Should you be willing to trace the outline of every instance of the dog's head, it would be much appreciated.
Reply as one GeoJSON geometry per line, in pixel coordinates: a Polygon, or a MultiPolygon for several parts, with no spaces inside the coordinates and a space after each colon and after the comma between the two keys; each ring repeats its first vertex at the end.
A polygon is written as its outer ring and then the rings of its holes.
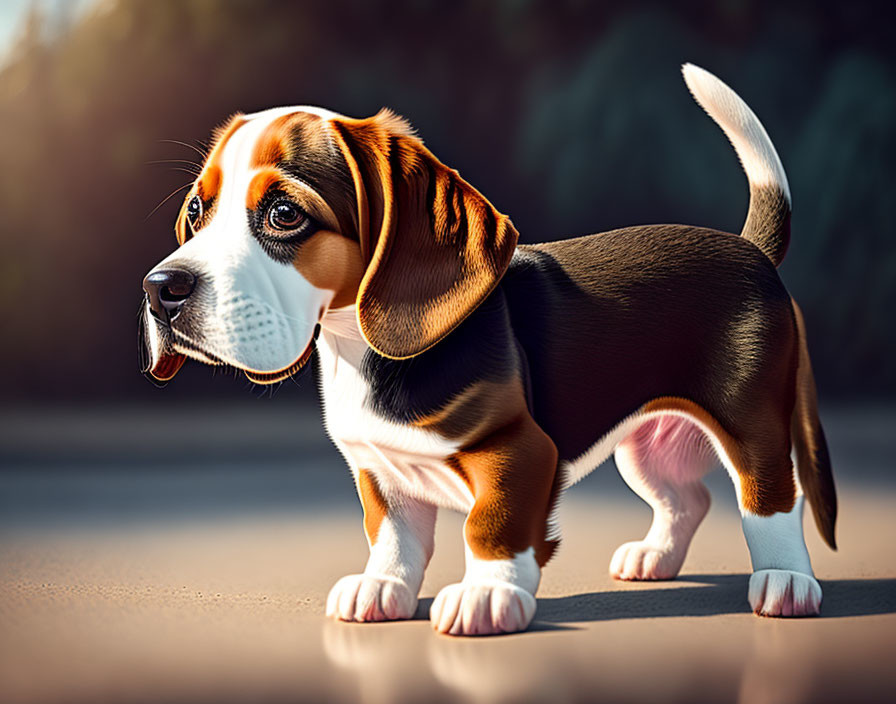
{"type": "Polygon", "coordinates": [[[415,356],[438,342],[470,314],[495,287],[509,264],[518,236],[511,222],[454,171],[437,160],[399,117],[385,110],[368,119],[353,119],[316,108],[297,107],[236,116],[218,133],[200,174],[182,206],[175,228],[180,247],[146,274],[140,338],[145,370],[159,381],[173,377],[188,356],[206,363],[232,365],[257,383],[274,383],[296,372],[311,355],[317,325],[329,309],[355,305],[360,330],[371,347],[382,356],[398,359],[415,356]]]}

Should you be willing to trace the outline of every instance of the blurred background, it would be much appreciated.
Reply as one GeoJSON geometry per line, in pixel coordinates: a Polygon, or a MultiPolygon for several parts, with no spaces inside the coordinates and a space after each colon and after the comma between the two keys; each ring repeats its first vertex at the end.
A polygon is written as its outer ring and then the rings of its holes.
{"type": "MultiPolygon", "coordinates": [[[[881,653],[895,648],[896,583],[891,544],[896,445],[896,234],[889,209],[896,186],[896,44],[882,2],[832,2],[505,0],[306,0],[0,0],[0,680],[3,701],[260,701],[279,683],[282,701],[455,701],[451,688],[467,681],[471,698],[578,701],[576,692],[602,692],[609,701],[662,701],[659,681],[681,702],[740,701],[872,701],[885,685],[896,698],[896,681],[881,653]],[[524,242],[538,242],[642,223],[683,222],[739,232],[749,203],[746,180],[725,137],[692,100],[678,72],[685,60],[704,66],[730,84],[760,116],[783,159],[794,199],[792,246],[780,274],[804,311],[843,510],[840,554],[827,553],[809,527],[810,547],[830,605],[814,630],[786,630],[744,614],[748,560],[742,548],[731,483],[720,471],[710,480],[716,506],[692,553],[692,586],[667,585],[678,597],[646,584],[647,600],[606,577],[612,547],[646,529],[650,514],[613,471],[595,472],[570,498],[565,545],[545,575],[538,637],[458,646],[407,623],[390,629],[321,628],[325,591],[338,577],[361,568],[366,550],[350,473],[322,430],[311,372],[267,389],[190,362],[164,391],[151,386],[137,371],[136,318],[144,273],[175,247],[173,225],[192,167],[213,129],[233,114],[287,104],[313,104],[364,117],[387,105],[410,120],[431,150],[513,218],[524,242]],[[384,654],[402,651],[417,667],[418,689],[408,692],[407,671],[384,668],[384,654]],[[663,678],[645,678],[630,668],[647,659],[666,669],[663,678]],[[678,643],[671,666],[667,643],[678,643]]],[[[427,580],[424,595],[461,576],[460,518],[449,517],[427,580]]]]}
{"type": "MultiPolygon", "coordinates": [[[[793,239],[781,275],[805,311],[818,383],[825,398],[889,398],[896,390],[896,246],[888,196],[896,191],[896,80],[891,30],[868,2],[755,3],[741,0],[638,3],[530,0],[273,2],[268,0],[4,0],[0,14],[0,155],[0,236],[4,245],[0,273],[3,393],[6,400],[157,400],[162,397],[135,372],[135,320],[144,272],[175,246],[172,225],[183,194],[155,206],[190,178],[187,164],[156,162],[198,159],[195,149],[230,114],[284,104],[318,104],[352,116],[366,116],[387,105],[409,119],[432,150],[511,216],[526,243],[650,222],[684,222],[739,232],[747,208],[747,184],[730,146],[690,97],[678,73],[681,62],[693,61],[717,73],[740,93],[763,120],[784,162],[794,196],[793,239]]],[[[186,398],[253,395],[244,381],[217,378],[192,363],[164,394],[168,404],[186,398]]],[[[275,392],[310,401],[314,395],[289,388],[275,392]]]]}

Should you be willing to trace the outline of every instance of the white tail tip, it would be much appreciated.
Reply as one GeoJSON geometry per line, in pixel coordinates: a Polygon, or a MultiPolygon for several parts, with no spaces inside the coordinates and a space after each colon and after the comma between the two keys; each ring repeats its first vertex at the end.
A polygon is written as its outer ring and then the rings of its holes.
{"type": "Polygon", "coordinates": [[[778,186],[790,204],[790,190],[781,161],[767,133],[756,115],[732,89],[711,73],[693,64],[685,63],[682,67],[682,74],[689,89],[696,101],[719,126],[730,140],[743,166],[751,186],[778,186]]]}

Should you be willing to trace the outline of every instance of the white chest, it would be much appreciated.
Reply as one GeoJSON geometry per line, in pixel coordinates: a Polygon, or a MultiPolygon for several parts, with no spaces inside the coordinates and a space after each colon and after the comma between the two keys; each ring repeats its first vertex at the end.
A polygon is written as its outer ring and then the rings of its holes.
{"type": "Polygon", "coordinates": [[[364,406],[369,388],[360,370],[363,357],[368,348],[358,329],[353,308],[329,311],[322,324],[322,332],[318,344],[325,425],[333,441],[342,452],[354,473],[361,469],[373,472],[384,493],[398,492],[438,505],[465,511],[472,506],[473,498],[468,486],[444,461],[458,450],[457,445],[430,431],[380,417],[364,406]]]}

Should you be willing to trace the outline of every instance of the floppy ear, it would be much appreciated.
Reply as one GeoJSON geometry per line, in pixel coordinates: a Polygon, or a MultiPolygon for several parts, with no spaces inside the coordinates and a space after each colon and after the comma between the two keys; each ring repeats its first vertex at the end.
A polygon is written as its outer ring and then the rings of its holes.
{"type": "Polygon", "coordinates": [[[331,120],[336,137],[352,175],[357,199],[357,225],[362,255],[367,266],[357,297],[358,324],[366,340],[379,354],[396,360],[416,356],[435,344],[462,322],[495,288],[509,264],[519,235],[507,217],[499,213],[481,194],[427,150],[402,119],[386,110],[364,120],[343,118],[331,120]]]}

